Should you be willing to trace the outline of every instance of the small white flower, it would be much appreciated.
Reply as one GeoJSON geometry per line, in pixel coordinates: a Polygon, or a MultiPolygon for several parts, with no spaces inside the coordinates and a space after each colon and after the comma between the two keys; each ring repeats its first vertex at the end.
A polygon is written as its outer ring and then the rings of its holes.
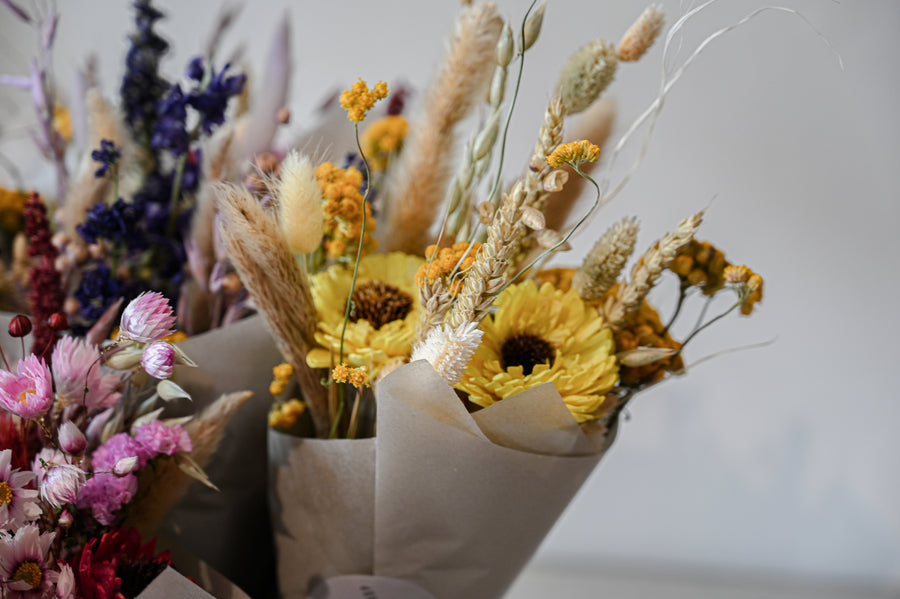
{"type": "Polygon", "coordinates": [[[483,333],[478,327],[477,323],[470,322],[453,329],[445,325],[438,326],[431,330],[424,341],[415,347],[412,354],[411,361],[426,359],[438,373],[452,386],[460,380],[472,356],[480,344],[483,333]]]}

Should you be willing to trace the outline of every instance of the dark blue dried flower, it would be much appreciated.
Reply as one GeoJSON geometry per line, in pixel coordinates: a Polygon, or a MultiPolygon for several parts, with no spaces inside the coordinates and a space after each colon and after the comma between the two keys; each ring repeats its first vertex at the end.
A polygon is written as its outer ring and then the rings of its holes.
{"type": "Polygon", "coordinates": [[[101,163],[101,166],[95,171],[94,176],[98,178],[103,177],[109,168],[114,168],[121,156],[121,150],[115,146],[113,141],[103,139],[100,143],[100,148],[92,151],[91,156],[92,160],[101,163]]]}
{"type": "Polygon", "coordinates": [[[205,68],[203,58],[198,56],[191,60],[186,70],[187,77],[198,82],[202,81],[205,72],[205,68]]]}
{"type": "Polygon", "coordinates": [[[226,64],[218,74],[213,70],[209,84],[205,90],[193,92],[187,102],[200,113],[200,121],[202,129],[206,134],[210,134],[215,127],[224,123],[227,106],[229,99],[242,93],[247,77],[243,74],[225,76],[230,65],[226,64]]]}
{"type": "Polygon", "coordinates": [[[138,0],[134,3],[136,31],[131,35],[131,46],[126,57],[126,67],[120,90],[125,120],[131,131],[139,142],[148,144],[156,119],[156,106],[170,85],[158,74],[159,62],[168,49],[168,43],[153,31],[153,27],[155,22],[163,16],[161,12],[152,7],[150,0],[138,0]]]}
{"type": "Polygon", "coordinates": [[[107,206],[102,203],[96,204],[88,211],[84,223],[78,226],[77,230],[87,243],[95,243],[102,239],[110,242],[117,247],[122,247],[130,251],[136,251],[146,249],[147,245],[146,237],[142,228],[142,222],[144,214],[144,208],[138,201],[126,202],[120,198],[113,205],[107,206]]]}
{"type": "Polygon", "coordinates": [[[159,103],[157,107],[157,117],[151,142],[152,147],[158,149],[166,149],[179,156],[185,153],[188,149],[190,141],[190,134],[186,131],[187,107],[190,96],[185,96],[179,84],[175,84],[170,89],[168,93],[159,103]]]}
{"type": "Polygon", "coordinates": [[[104,262],[96,261],[94,268],[89,268],[84,271],[79,285],[73,294],[79,303],[79,312],[81,317],[89,323],[93,323],[102,316],[106,309],[120,296],[120,286],[113,276],[109,268],[104,262]]]}

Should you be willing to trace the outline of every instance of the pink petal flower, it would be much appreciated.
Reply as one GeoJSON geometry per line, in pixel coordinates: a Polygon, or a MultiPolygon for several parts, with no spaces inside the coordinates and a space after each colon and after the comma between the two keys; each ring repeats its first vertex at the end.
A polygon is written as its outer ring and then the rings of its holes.
{"type": "Polygon", "coordinates": [[[0,530],[7,530],[35,519],[40,516],[42,512],[37,499],[38,491],[24,488],[34,479],[34,472],[22,472],[11,468],[12,451],[8,448],[0,452],[0,530]]]}
{"type": "Polygon", "coordinates": [[[32,354],[24,359],[19,361],[16,374],[0,370],[0,406],[12,413],[24,418],[37,418],[46,413],[53,401],[52,385],[50,370],[44,362],[32,354]]]}
{"type": "Polygon", "coordinates": [[[168,300],[161,294],[157,292],[145,292],[130,302],[124,311],[120,323],[120,337],[142,343],[147,343],[156,341],[173,333],[172,327],[176,320],[168,300]]]}
{"type": "Polygon", "coordinates": [[[60,339],[55,347],[52,355],[53,377],[59,399],[67,404],[84,402],[87,408],[109,407],[115,404],[121,395],[115,391],[121,382],[123,375],[106,371],[99,364],[100,352],[96,347],[87,343],[84,339],[66,336],[60,339]],[[87,393],[83,390],[87,386],[87,393]]]}
{"type": "Polygon", "coordinates": [[[66,421],[60,427],[58,433],[59,442],[60,446],[63,450],[71,455],[79,456],[83,453],[87,445],[87,440],[84,434],[74,422],[70,421],[66,421]]]}
{"type": "Polygon", "coordinates": [[[52,596],[53,581],[57,578],[48,563],[48,551],[56,533],[41,533],[37,525],[28,524],[18,529],[14,536],[4,535],[0,537],[0,578],[6,581],[15,580],[6,584],[8,599],[28,599],[52,596]],[[40,570],[39,574],[32,571],[32,564],[40,570]],[[24,573],[28,575],[21,580],[16,579],[24,573]]]}
{"type": "Polygon", "coordinates": [[[85,473],[78,466],[67,464],[58,464],[51,467],[44,476],[40,490],[41,498],[54,507],[59,508],[68,503],[75,503],[80,489],[85,483],[85,473]]]}
{"type": "Polygon", "coordinates": [[[158,379],[167,379],[173,374],[176,357],[175,349],[171,344],[164,342],[155,342],[145,347],[141,357],[141,363],[145,371],[150,375],[158,379]]]}

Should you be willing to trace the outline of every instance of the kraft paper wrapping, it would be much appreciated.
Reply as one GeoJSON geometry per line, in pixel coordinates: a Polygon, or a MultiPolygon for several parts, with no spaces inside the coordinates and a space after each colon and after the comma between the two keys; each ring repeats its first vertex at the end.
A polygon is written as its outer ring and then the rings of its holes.
{"type": "Polygon", "coordinates": [[[276,595],[274,552],[268,508],[266,438],[271,397],[268,390],[272,367],[281,362],[282,358],[260,318],[255,316],[216,330],[189,338],[179,345],[198,364],[198,368],[178,367],[173,379],[192,395],[193,402],[182,401],[176,408],[187,413],[198,412],[225,393],[243,390],[253,391],[254,395],[238,412],[229,424],[218,450],[205,469],[211,480],[222,492],[217,492],[199,483],[192,483],[185,497],[175,506],[160,531],[180,548],[195,555],[254,597],[271,597],[276,595]]]}
{"type": "Polygon", "coordinates": [[[270,435],[271,471],[274,495],[281,506],[276,517],[276,541],[282,598],[303,598],[319,579],[342,574],[370,574],[410,581],[441,599],[488,599],[502,596],[612,442],[615,432],[590,438],[578,427],[553,385],[539,386],[469,415],[455,393],[426,362],[405,365],[381,381],[377,390],[378,433],[374,441],[309,441],[270,435]],[[288,505],[327,506],[325,511],[285,509],[288,505]],[[343,551],[355,553],[353,561],[332,559],[343,551]],[[374,472],[365,471],[366,463],[374,463],[374,472]]]}

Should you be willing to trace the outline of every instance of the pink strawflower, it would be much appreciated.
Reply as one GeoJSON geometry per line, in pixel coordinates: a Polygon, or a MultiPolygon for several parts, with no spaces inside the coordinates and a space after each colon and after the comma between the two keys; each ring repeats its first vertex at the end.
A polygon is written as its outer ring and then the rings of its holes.
{"type": "Polygon", "coordinates": [[[82,509],[90,509],[94,518],[103,525],[110,526],[114,524],[122,506],[130,502],[138,488],[138,479],[133,473],[121,477],[108,473],[96,473],[81,488],[77,501],[77,508],[82,509]]]}
{"type": "Polygon", "coordinates": [[[53,586],[59,574],[48,563],[48,550],[55,536],[53,532],[41,534],[37,525],[27,524],[18,529],[13,537],[7,534],[0,535],[0,579],[4,580],[5,594],[6,599],[42,599],[53,596],[53,586]]]}
{"type": "Polygon", "coordinates": [[[105,408],[114,405],[122,394],[115,392],[122,380],[122,375],[105,371],[100,365],[100,351],[83,338],[63,337],[58,342],[52,354],[53,376],[58,398],[66,404],[85,402],[87,408],[105,408]],[[87,386],[87,392],[83,391],[87,386]]]}
{"type": "Polygon", "coordinates": [[[11,469],[12,450],[6,449],[0,452],[0,530],[10,529],[40,517],[42,511],[38,503],[36,490],[24,488],[36,476],[31,472],[21,472],[17,469],[11,469]]]}
{"type": "Polygon", "coordinates": [[[85,483],[85,473],[79,466],[67,464],[58,464],[52,466],[45,474],[40,486],[40,495],[44,500],[55,508],[59,508],[68,503],[74,503],[78,497],[79,490],[85,483]]]}
{"type": "Polygon", "coordinates": [[[55,595],[56,599],[76,599],[76,590],[74,570],[67,564],[59,563],[59,574],[56,586],[55,595]]]}
{"type": "Polygon", "coordinates": [[[144,369],[149,375],[159,379],[167,379],[173,374],[176,357],[175,347],[165,342],[155,342],[145,347],[142,353],[141,362],[144,369]]]}
{"type": "Polygon", "coordinates": [[[16,375],[4,370],[0,370],[0,406],[12,413],[24,418],[37,418],[46,413],[53,401],[52,385],[50,371],[46,364],[32,353],[31,355],[18,362],[16,375]]]}
{"type": "Polygon", "coordinates": [[[130,302],[121,316],[119,339],[129,339],[141,343],[149,343],[160,339],[174,333],[173,326],[176,320],[172,308],[165,297],[157,292],[145,292],[130,302]]]}
{"type": "Polygon", "coordinates": [[[67,455],[55,448],[44,447],[36,455],[32,463],[32,470],[35,476],[35,487],[40,488],[44,477],[49,469],[54,465],[59,464],[65,464],[69,463],[67,455]]]}
{"type": "Polygon", "coordinates": [[[80,456],[85,451],[87,444],[87,440],[84,434],[74,422],[70,421],[66,421],[60,427],[58,431],[58,438],[60,447],[67,453],[74,456],[80,456]]]}
{"type": "Polygon", "coordinates": [[[193,449],[190,437],[186,431],[179,425],[168,426],[158,420],[154,420],[135,428],[133,437],[143,446],[156,454],[173,455],[179,452],[189,452],[193,449]]]}

